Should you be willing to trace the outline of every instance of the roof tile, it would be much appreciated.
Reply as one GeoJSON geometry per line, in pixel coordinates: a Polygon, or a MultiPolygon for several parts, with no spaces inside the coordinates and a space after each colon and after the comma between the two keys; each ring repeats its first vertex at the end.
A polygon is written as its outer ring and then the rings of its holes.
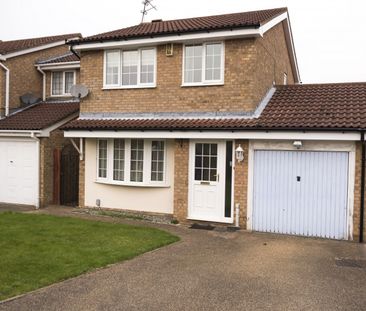
{"type": "Polygon", "coordinates": [[[200,118],[158,119],[149,118],[143,119],[77,119],[67,124],[63,129],[70,130],[187,130],[191,129],[198,130],[208,130],[217,129],[221,130],[256,129],[317,129],[321,130],[328,129],[366,129],[366,83],[345,83],[343,84],[319,84],[276,86],[276,91],[259,118],[210,118],[204,119],[200,118]]]}
{"type": "Polygon", "coordinates": [[[79,110],[79,102],[69,101],[70,102],[54,103],[42,102],[38,104],[33,105],[21,111],[15,113],[4,119],[0,120],[0,130],[41,130],[50,126],[78,112],[79,110]]]}
{"type": "Polygon", "coordinates": [[[146,23],[142,23],[138,25],[108,32],[91,36],[78,40],[69,41],[73,43],[91,42],[109,40],[117,40],[126,39],[156,35],[166,35],[179,33],[198,32],[213,30],[217,30],[252,27],[258,27],[277,16],[287,11],[287,8],[278,8],[266,10],[218,15],[192,18],[163,21],[155,21],[146,23]]]}
{"type": "Polygon", "coordinates": [[[50,44],[55,42],[69,39],[78,37],[80,38],[82,37],[80,33],[75,33],[71,34],[66,34],[54,36],[51,36],[35,38],[24,39],[8,41],[0,41],[0,54],[6,54],[32,48],[38,47],[43,45],[50,44]]]}

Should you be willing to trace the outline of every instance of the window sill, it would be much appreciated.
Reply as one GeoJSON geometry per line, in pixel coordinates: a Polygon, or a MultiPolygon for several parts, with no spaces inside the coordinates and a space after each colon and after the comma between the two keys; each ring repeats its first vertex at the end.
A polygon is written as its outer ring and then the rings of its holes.
{"type": "Polygon", "coordinates": [[[156,85],[139,85],[137,86],[104,86],[103,85],[102,90],[112,90],[129,89],[141,89],[156,88],[156,85]]]}
{"type": "Polygon", "coordinates": [[[224,84],[224,82],[216,82],[214,83],[187,83],[181,84],[181,87],[198,87],[215,86],[223,86],[224,84]]]}
{"type": "Polygon", "coordinates": [[[68,94],[55,95],[51,95],[49,96],[55,98],[62,97],[73,97],[71,94],[67,93],[68,94]]]}
{"type": "Polygon", "coordinates": [[[131,187],[150,188],[170,188],[170,185],[165,183],[143,183],[135,182],[137,183],[129,182],[123,182],[106,180],[100,179],[96,179],[95,182],[97,183],[109,185],[113,185],[131,187]]]}

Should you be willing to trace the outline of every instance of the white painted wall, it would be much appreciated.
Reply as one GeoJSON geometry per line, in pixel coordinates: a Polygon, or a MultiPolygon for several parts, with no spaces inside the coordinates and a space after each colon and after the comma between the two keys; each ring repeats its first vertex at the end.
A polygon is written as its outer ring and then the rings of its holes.
{"type": "Polygon", "coordinates": [[[101,200],[101,207],[108,208],[132,210],[133,211],[140,211],[156,213],[164,213],[173,214],[174,186],[174,141],[167,139],[167,162],[166,169],[167,187],[147,187],[131,186],[113,185],[96,182],[97,163],[96,144],[96,139],[86,139],[85,147],[85,205],[88,207],[95,207],[97,198],[101,200]]]}

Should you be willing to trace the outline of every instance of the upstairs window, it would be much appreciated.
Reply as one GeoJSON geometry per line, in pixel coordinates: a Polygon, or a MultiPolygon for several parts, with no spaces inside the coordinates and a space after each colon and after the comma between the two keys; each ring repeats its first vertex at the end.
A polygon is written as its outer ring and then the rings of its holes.
{"type": "Polygon", "coordinates": [[[51,95],[54,96],[66,96],[71,95],[70,92],[71,87],[75,84],[75,72],[73,71],[58,71],[56,72],[52,72],[51,81],[52,79],[51,86],[51,95]]]}
{"type": "Polygon", "coordinates": [[[105,69],[104,88],[119,88],[150,87],[155,87],[156,83],[155,79],[156,73],[156,48],[144,48],[142,49],[131,50],[123,51],[121,50],[105,51],[105,69]]]}
{"type": "Polygon", "coordinates": [[[184,46],[184,62],[183,85],[195,85],[218,84],[223,84],[224,66],[224,48],[223,43],[206,43],[208,44],[188,45],[184,46]]]}

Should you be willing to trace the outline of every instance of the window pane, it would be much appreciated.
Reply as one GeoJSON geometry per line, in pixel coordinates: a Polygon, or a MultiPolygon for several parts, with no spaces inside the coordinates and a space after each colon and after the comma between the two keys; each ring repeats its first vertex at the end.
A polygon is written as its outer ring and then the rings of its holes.
{"type": "Polygon", "coordinates": [[[121,52],[117,51],[106,52],[106,84],[109,85],[117,85],[120,83],[118,82],[120,63],[120,53],[121,52]]]}
{"type": "Polygon", "coordinates": [[[151,181],[163,181],[164,171],[164,160],[165,162],[164,155],[165,157],[164,152],[165,145],[164,141],[152,141],[152,154],[151,159],[152,157],[151,168],[151,181]]]}
{"type": "Polygon", "coordinates": [[[98,143],[98,177],[101,178],[106,178],[107,176],[107,140],[99,140],[98,143]]]}
{"type": "Polygon", "coordinates": [[[217,181],[217,144],[196,144],[195,155],[195,180],[200,181],[217,181]]]}
{"type": "Polygon", "coordinates": [[[221,64],[222,48],[222,44],[207,44],[206,47],[206,60],[205,64],[206,68],[205,73],[205,80],[209,81],[212,80],[221,80],[221,64]]]}
{"type": "Polygon", "coordinates": [[[124,139],[115,139],[114,142],[114,148],[113,169],[113,179],[116,180],[123,181],[124,179],[124,175],[125,155],[125,143],[124,139]]]}
{"type": "Polygon", "coordinates": [[[202,82],[202,63],[203,65],[202,56],[202,52],[203,46],[201,45],[192,45],[190,46],[186,46],[185,49],[185,58],[184,77],[184,81],[185,83],[189,83],[202,82]]]}
{"type": "Polygon", "coordinates": [[[124,51],[122,55],[122,85],[137,85],[137,81],[138,61],[138,51],[124,51]]]}
{"type": "Polygon", "coordinates": [[[62,95],[63,87],[63,72],[53,72],[52,75],[52,95],[62,95]]]}
{"type": "Polygon", "coordinates": [[[74,72],[65,72],[65,94],[70,94],[70,90],[71,88],[74,84],[74,72]]]}
{"type": "Polygon", "coordinates": [[[132,139],[131,142],[131,162],[130,167],[131,165],[130,174],[130,181],[135,182],[142,182],[143,180],[143,163],[144,145],[144,141],[140,139],[132,139]]]}
{"type": "Polygon", "coordinates": [[[140,83],[154,83],[154,72],[155,54],[155,50],[153,49],[150,49],[146,50],[141,50],[141,58],[140,79],[140,83]]]}

